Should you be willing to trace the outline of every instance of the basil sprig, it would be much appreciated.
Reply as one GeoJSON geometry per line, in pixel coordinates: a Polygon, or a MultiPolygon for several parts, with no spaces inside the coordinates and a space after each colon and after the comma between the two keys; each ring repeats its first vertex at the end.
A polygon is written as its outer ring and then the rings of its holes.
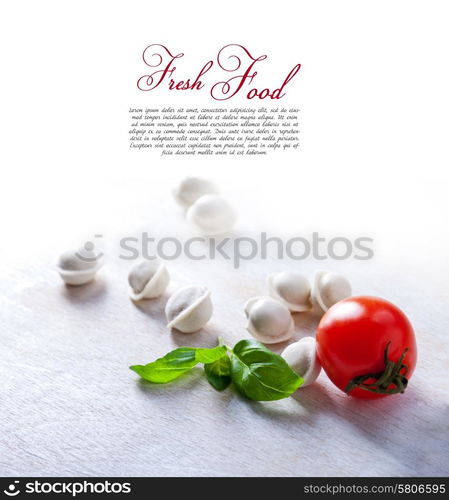
{"type": "Polygon", "coordinates": [[[153,383],[165,383],[173,381],[189,371],[199,363],[213,363],[222,357],[226,352],[226,346],[219,346],[211,349],[203,348],[199,348],[181,347],[170,352],[153,362],[145,365],[134,365],[129,368],[134,371],[144,379],[153,383]]]}
{"type": "Polygon", "coordinates": [[[199,363],[203,363],[206,376],[210,385],[220,392],[225,389],[233,382],[238,391],[248,398],[258,401],[273,401],[288,397],[302,385],[303,379],[291,369],[284,359],[267,348],[262,344],[254,340],[242,340],[235,345],[233,349],[221,344],[214,348],[201,348],[181,347],[146,365],[136,365],[129,367],[144,379],[153,383],[164,383],[171,382],[189,371],[199,363]]]}

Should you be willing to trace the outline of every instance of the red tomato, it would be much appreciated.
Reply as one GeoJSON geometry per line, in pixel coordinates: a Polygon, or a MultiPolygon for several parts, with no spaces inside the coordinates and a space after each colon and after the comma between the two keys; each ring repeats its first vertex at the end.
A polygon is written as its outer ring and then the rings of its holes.
{"type": "Polygon", "coordinates": [[[318,358],[331,381],[340,389],[355,397],[371,399],[404,391],[416,365],[417,357],[417,348],[413,328],[404,313],[393,304],[383,299],[375,297],[359,296],[342,300],[330,308],[324,315],[319,323],[316,337],[318,358]]]}

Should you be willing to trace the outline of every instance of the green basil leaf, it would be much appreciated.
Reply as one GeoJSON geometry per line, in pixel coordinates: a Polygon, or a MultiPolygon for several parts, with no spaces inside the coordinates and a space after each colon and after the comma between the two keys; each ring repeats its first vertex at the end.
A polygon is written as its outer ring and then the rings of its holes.
{"type": "Polygon", "coordinates": [[[153,362],[146,365],[134,365],[129,368],[134,371],[144,379],[150,382],[157,383],[165,383],[170,382],[178,378],[190,370],[199,363],[211,363],[222,357],[226,350],[226,346],[219,346],[214,348],[200,348],[182,347],[174,350],[153,362]]]}
{"type": "Polygon", "coordinates": [[[196,358],[196,348],[182,347],[169,352],[169,353],[153,362],[146,365],[134,365],[129,368],[134,371],[144,379],[150,382],[157,383],[166,383],[176,379],[188,371],[190,371],[198,362],[196,358]]]}
{"type": "Polygon", "coordinates": [[[242,340],[235,345],[231,355],[231,372],[232,380],[240,392],[248,398],[258,401],[269,401],[282,399],[288,397],[302,385],[303,379],[294,372],[282,357],[274,353],[259,342],[252,340],[242,340]]]}
{"type": "Polygon", "coordinates": [[[209,364],[205,364],[204,368],[206,376],[208,381],[216,390],[221,391],[227,388],[231,382],[231,362],[226,352],[223,356],[214,362],[209,364]]]}
{"type": "Polygon", "coordinates": [[[212,363],[216,361],[222,357],[226,352],[226,346],[218,346],[214,348],[196,348],[196,360],[201,363],[207,364],[212,363]]]}

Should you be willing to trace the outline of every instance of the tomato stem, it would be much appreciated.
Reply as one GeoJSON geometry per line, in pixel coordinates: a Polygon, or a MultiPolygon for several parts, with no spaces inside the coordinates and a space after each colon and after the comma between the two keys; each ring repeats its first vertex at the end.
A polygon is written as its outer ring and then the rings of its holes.
{"type": "Polygon", "coordinates": [[[408,370],[408,366],[402,363],[409,349],[405,348],[400,358],[396,363],[388,359],[388,351],[391,341],[389,341],[386,346],[384,352],[384,361],[385,367],[384,371],[376,373],[371,373],[354,377],[346,386],[345,391],[348,395],[351,390],[356,388],[380,394],[390,394],[403,393],[407,387],[408,381],[406,377],[408,370]]]}

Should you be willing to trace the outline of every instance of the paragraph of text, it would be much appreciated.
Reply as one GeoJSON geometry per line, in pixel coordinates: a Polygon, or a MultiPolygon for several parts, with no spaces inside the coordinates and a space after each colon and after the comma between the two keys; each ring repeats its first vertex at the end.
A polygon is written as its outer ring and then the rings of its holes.
{"type": "Polygon", "coordinates": [[[129,145],[131,149],[157,152],[161,155],[266,155],[272,152],[298,149],[300,144],[299,109],[279,107],[273,108],[173,108],[169,107],[157,108],[131,108],[129,110],[130,125],[129,132],[129,145]]]}

